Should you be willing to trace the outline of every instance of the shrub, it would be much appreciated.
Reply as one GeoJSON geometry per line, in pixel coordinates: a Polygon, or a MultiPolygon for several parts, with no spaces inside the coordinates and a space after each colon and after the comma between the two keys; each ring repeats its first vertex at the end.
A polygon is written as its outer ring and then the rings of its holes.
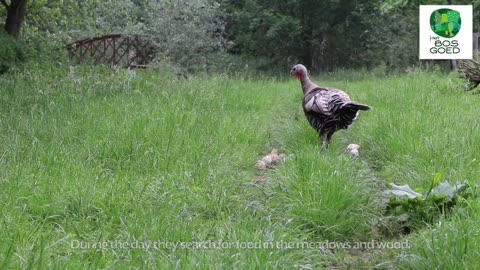
{"type": "Polygon", "coordinates": [[[0,74],[6,73],[10,68],[18,64],[26,62],[33,54],[31,49],[27,46],[26,42],[21,39],[16,39],[2,32],[0,35],[0,74]]]}

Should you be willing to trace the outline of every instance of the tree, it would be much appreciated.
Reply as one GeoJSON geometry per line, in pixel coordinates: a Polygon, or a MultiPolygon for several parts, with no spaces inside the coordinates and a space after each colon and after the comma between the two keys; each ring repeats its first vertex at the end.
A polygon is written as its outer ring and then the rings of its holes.
{"type": "Polygon", "coordinates": [[[6,0],[0,0],[0,1],[6,9],[7,15],[4,28],[6,33],[14,37],[18,37],[20,33],[22,24],[25,16],[27,0],[11,0],[9,5],[6,0]]]}
{"type": "Polygon", "coordinates": [[[342,66],[352,67],[351,59],[362,35],[367,29],[363,18],[365,14],[358,13],[359,7],[364,7],[366,14],[372,4],[364,4],[358,0],[328,0],[320,1],[307,0],[303,1],[291,0],[280,1],[268,0],[223,0],[223,4],[230,15],[230,24],[227,28],[229,37],[234,45],[229,51],[233,53],[248,55],[258,58],[270,59],[268,66],[277,66],[286,69],[295,63],[303,63],[311,70],[327,70],[342,66]]]}
{"type": "Polygon", "coordinates": [[[371,68],[378,67],[392,69],[401,69],[418,64],[418,5],[444,4],[448,2],[456,4],[473,4],[474,29],[480,29],[480,0],[372,0],[368,1],[352,0],[325,0],[321,1],[309,0],[221,0],[222,5],[228,12],[226,30],[229,43],[229,53],[253,57],[256,62],[263,62],[265,67],[280,67],[284,72],[295,63],[305,64],[311,71],[322,71],[340,68],[371,68]]]}
{"type": "Polygon", "coordinates": [[[224,29],[224,15],[223,11],[215,1],[205,0],[173,1],[158,0],[156,1],[149,1],[146,6],[146,10],[143,15],[144,21],[138,21],[135,29],[148,41],[152,44],[156,51],[158,60],[165,61],[173,66],[180,67],[188,72],[203,71],[207,69],[208,58],[213,57],[218,53],[222,52],[225,46],[225,41],[223,37],[224,29]]]}

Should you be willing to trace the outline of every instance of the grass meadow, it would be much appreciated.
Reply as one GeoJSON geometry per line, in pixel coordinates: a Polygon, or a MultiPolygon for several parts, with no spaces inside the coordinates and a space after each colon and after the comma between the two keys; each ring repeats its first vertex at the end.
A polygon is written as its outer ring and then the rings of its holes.
{"type": "Polygon", "coordinates": [[[51,68],[33,66],[23,71],[14,69],[0,78],[0,269],[381,269],[477,269],[480,256],[480,202],[474,198],[467,199],[465,207],[454,209],[453,213],[406,235],[396,231],[397,224],[384,214],[382,203],[383,191],[389,183],[407,184],[416,189],[427,189],[434,175],[441,174],[442,181],[478,183],[480,178],[480,96],[464,92],[453,77],[438,73],[417,72],[399,75],[381,75],[341,72],[313,78],[318,84],[345,89],[353,99],[371,105],[373,110],[362,112],[350,130],[335,133],[331,147],[321,153],[317,134],[309,127],[301,108],[302,95],[298,81],[291,78],[214,75],[177,80],[161,70],[112,70],[102,67],[85,67],[51,68]],[[272,169],[260,171],[255,168],[255,161],[275,148],[289,156],[286,161],[272,169]],[[354,248],[355,243],[407,243],[403,248],[354,248]],[[349,143],[361,144],[361,158],[353,161],[344,151],[349,143]]]}

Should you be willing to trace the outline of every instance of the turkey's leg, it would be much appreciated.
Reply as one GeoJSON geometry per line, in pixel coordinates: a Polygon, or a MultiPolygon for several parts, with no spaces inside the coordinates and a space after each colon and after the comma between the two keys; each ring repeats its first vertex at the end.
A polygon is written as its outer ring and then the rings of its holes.
{"type": "Polygon", "coordinates": [[[332,136],[334,133],[334,131],[328,131],[326,137],[327,145],[330,145],[331,140],[332,136]]]}
{"type": "Polygon", "coordinates": [[[325,133],[323,133],[319,135],[320,139],[321,150],[328,148],[329,144],[329,142],[328,135],[325,133]]]}
{"type": "Polygon", "coordinates": [[[328,132],[320,134],[320,137],[321,149],[325,149],[329,147],[331,140],[332,136],[334,133],[334,131],[328,131],[328,132]]]}

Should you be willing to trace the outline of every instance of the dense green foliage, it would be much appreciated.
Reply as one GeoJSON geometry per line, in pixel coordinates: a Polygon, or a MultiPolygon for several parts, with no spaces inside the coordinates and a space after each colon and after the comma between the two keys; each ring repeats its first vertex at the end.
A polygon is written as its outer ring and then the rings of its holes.
{"type": "MultiPolygon", "coordinates": [[[[313,70],[322,71],[343,68],[349,69],[382,67],[392,69],[402,69],[418,64],[418,4],[474,4],[474,31],[480,31],[480,0],[469,1],[423,0],[388,1],[378,0],[369,1],[349,0],[305,1],[290,0],[282,1],[260,0],[196,0],[192,1],[174,0],[90,0],[86,1],[64,0],[39,0],[29,2],[23,35],[35,48],[46,47],[40,54],[47,54],[77,39],[115,33],[144,36],[156,48],[158,61],[191,72],[212,70],[212,66],[219,65],[223,68],[242,67],[254,69],[284,71],[293,64],[300,62],[313,70]]],[[[5,17],[5,10],[0,9],[0,16],[5,17]]]]}
{"type": "MultiPolygon", "coordinates": [[[[232,21],[229,29],[230,37],[234,43],[233,52],[270,59],[269,65],[275,64],[288,67],[295,63],[303,63],[315,70],[329,70],[337,68],[349,68],[384,66],[396,69],[418,64],[418,4],[448,4],[447,1],[434,0],[420,1],[388,1],[378,0],[370,1],[348,0],[311,1],[231,0],[224,0],[232,21]]],[[[474,4],[474,29],[480,30],[480,1],[453,1],[457,4],[474,4]]]]}
{"type": "Polygon", "coordinates": [[[20,64],[32,59],[34,54],[33,50],[27,45],[23,39],[16,39],[10,36],[0,32],[0,75],[8,71],[12,67],[16,65],[20,64]]]}
{"type": "Polygon", "coordinates": [[[102,1],[98,0],[80,1],[71,0],[53,1],[42,0],[29,2],[28,11],[22,35],[43,55],[57,54],[61,50],[65,50],[65,45],[76,40],[110,34],[139,35],[156,49],[157,61],[175,68],[179,68],[188,72],[205,71],[209,60],[225,50],[223,32],[225,16],[219,4],[208,0],[182,1],[152,1],[114,0],[102,1]]]}
{"type": "Polygon", "coordinates": [[[323,152],[319,151],[318,137],[305,120],[299,103],[301,92],[297,81],[218,77],[177,81],[154,70],[118,70],[114,72],[107,68],[72,67],[60,69],[37,65],[25,67],[27,71],[14,70],[0,77],[0,158],[1,268],[126,268],[130,266],[165,269],[177,268],[232,268],[255,269],[349,267],[356,269],[378,266],[400,268],[425,269],[437,266],[447,269],[469,268],[478,262],[480,206],[477,200],[468,200],[466,208],[453,209],[453,214],[427,230],[404,237],[395,232],[396,224],[384,217],[380,198],[387,183],[394,182],[429,189],[433,175],[440,173],[443,181],[453,183],[468,179],[473,186],[480,178],[478,116],[478,96],[467,96],[441,74],[409,74],[383,78],[367,74],[337,73],[318,82],[346,89],[353,98],[373,106],[373,110],[363,113],[351,129],[335,134],[332,147],[323,152]],[[155,249],[91,246],[96,243],[148,241],[199,241],[299,243],[308,241],[316,243],[397,242],[409,245],[398,249],[310,248],[306,247],[193,249],[160,247],[155,249]],[[289,155],[289,159],[274,169],[260,172],[254,168],[255,160],[274,148],[289,155]],[[343,152],[349,143],[361,144],[361,160],[352,160],[343,152]],[[266,184],[255,184],[260,173],[266,176],[266,184]]]}

